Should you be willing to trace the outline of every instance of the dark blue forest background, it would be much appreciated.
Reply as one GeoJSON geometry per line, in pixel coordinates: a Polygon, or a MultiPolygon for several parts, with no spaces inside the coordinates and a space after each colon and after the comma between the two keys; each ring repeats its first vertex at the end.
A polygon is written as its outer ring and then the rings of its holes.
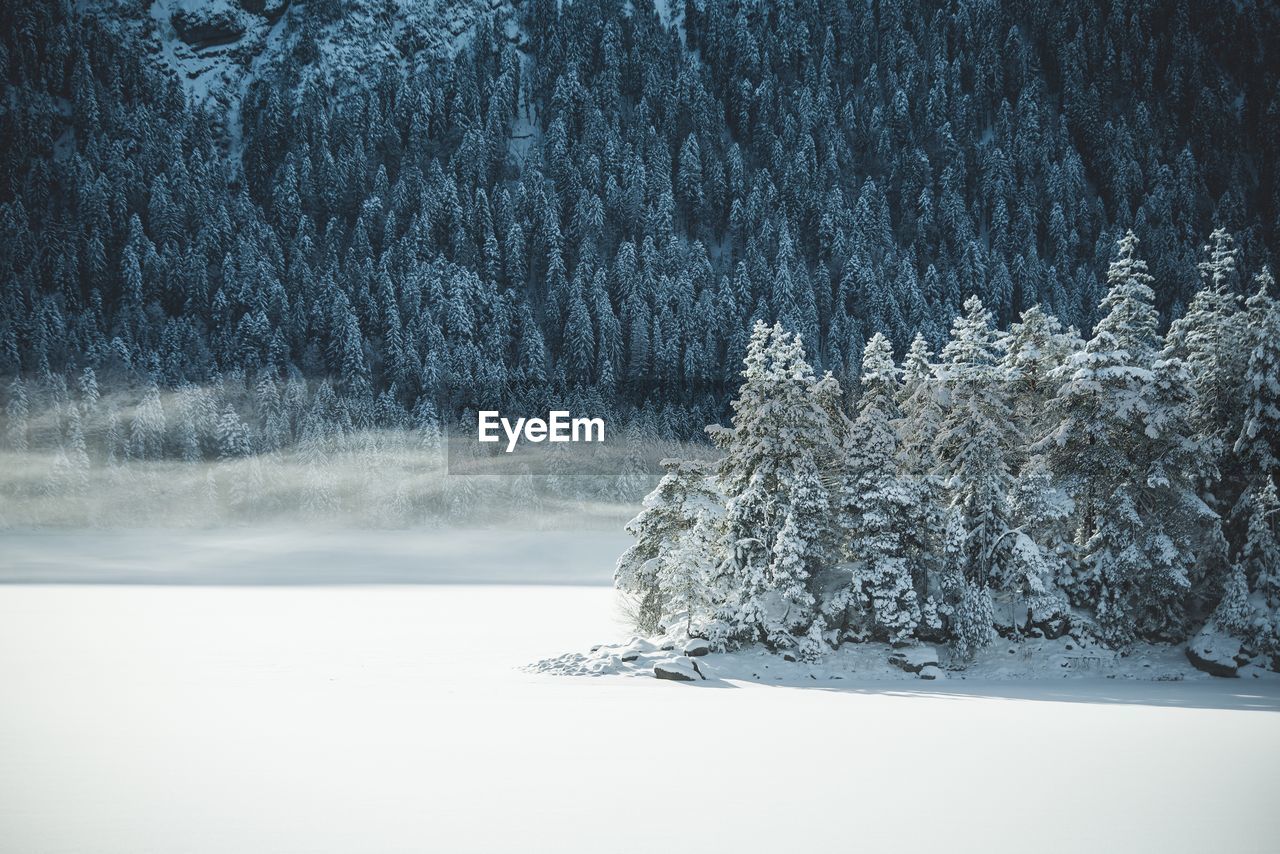
{"type": "MultiPolygon", "coordinates": [[[[938,348],[967,295],[978,294],[1003,326],[1036,303],[1087,333],[1094,319],[1117,238],[1130,228],[1140,237],[1164,323],[1179,315],[1200,282],[1196,265],[1212,228],[1229,228],[1240,251],[1239,292],[1274,251],[1280,232],[1280,12],[1270,3],[1168,2],[686,2],[680,28],[665,28],[646,0],[524,0],[515,30],[483,21],[460,54],[413,63],[374,59],[354,83],[302,72],[324,58],[315,39],[345,12],[339,0],[307,1],[289,62],[249,85],[234,125],[215,104],[188,99],[175,74],[154,61],[142,39],[57,3],[3,3],[0,20],[0,376],[140,389],[291,383],[347,425],[396,427],[459,418],[480,404],[537,413],[552,401],[689,435],[724,417],[753,321],[778,319],[803,336],[813,362],[852,388],[866,339],[882,331],[901,355],[917,330],[938,348]]],[[[417,51],[411,31],[400,39],[401,59],[417,51]]]]}

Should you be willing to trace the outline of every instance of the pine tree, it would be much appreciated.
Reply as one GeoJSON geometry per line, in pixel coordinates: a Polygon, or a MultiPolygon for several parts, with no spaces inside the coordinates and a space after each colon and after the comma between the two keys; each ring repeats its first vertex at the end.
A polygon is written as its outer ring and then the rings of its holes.
{"type": "Polygon", "coordinates": [[[984,583],[971,579],[967,567],[967,535],[962,515],[953,508],[948,514],[946,525],[944,556],[945,567],[940,578],[944,599],[943,610],[955,653],[962,660],[970,659],[994,639],[994,607],[989,587],[984,583]]]}
{"type": "Polygon", "coordinates": [[[941,389],[931,360],[932,355],[923,336],[918,334],[914,339],[904,361],[897,402],[901,416],[895,426],[899,436],[903,466],[909,472],[921,477],[931,477],[936,465],[934,442],[940,429],[944,413],[941,401],[941,389]]]}
{"type": "Polygon", "coordinates": [[[1188,592],[1217,584],[1217,576],[1228,569],[1227,550],[1219,515],[1199,498],[1195,485],[1219,479],[1212,444],[1196,433],[1192,423],[1196,399],[1189,369],[1179,358],[1160,358],[1153,364],[1149,406],[1145,419],[1136,486],[1143,491],[1140,501],[1146,515],[1146,530],[1142,547],[1148,559],[1148,567],[1138,580],[1139,630],[1155,638],[1175,639],[1184,630],[1188,592]]]}
{"type": "Polygon", "coordinates": [[[1057,318],[1035,306],[1022,313],[1020,321],[1012,324],[1006,337],[1002,363],[1009,385],[1009,393],[1014,417],[1022,435],[1030,439],[1040,438],[1051,426],[1048,420],[1049,405],[1057,388],[1055,373],[1082,344],[1074,330],[1064,330],[1057,318]]]}
{"type": "MultiPolygon", "coordinates": [[[[938,462],[934,447],[945,414],[941,399],[943,394],[927,343],[922,335],[917,335],[905,357],[898,397],[899,417],[893,425],[899,440],[899,471],[912,479],[918,496],[915,522],[901,532],[916,565],[916,589],[928,594],[934,576],[940,571],[943,535],[944,483],[938,472],[938,462]]],[[[929,607],[932,599],[925,599],[929,607]]]]}
{"type": "Polygon", "coordinates": [[[82,372],[78,383],[81,399],[81,403],[87,415],[91,416],[96,412],[100,396],[99,388],[95,371],[91,366],[86,366],[82,372]]]}
{"type": "Polygon", "coordinates": [[[222,460],[229,460],[247,456],[251,453],[251,445],[247,427],[232,407],[227,404],[218,420],[217,427],[218,457],[222,460]]]}
{"type": "Polygon", "coordinates": [[[9,399],[6,405],[6,437],[9,448],[18,453],[24,453],[28,447],[28,433],[29,403],[25,384],[21,378],[16,378],[10,383],[9,394],[9,399]]]}
{"type": "Polygon", "coordinates": [[[1096,606],[1097,620],[1108,639],[1123,644],[1139,632],[1151,635],[1173,629],[1176,605],[1191,585],[1193,527],[1205,520],[1201,504],[1190,489],[1190,478],[1202,469],[1200,451],[1187,426],[1189,383],[1185,365],[1177,358],[1157,359],[1156,313],[1145,263],[1136,256],[1137,240],[1130,231],[1120,242],[1117,256],[1108,273],[1110,288],[1101,305],[1107,312],[1082,351],[1072,355],[1060,372],[1063,382],[1051,408],[1058,425],[1032,449],[1045,455],[1055,480],[1074,501],[1078,525],[1077,542],[1085,568],[1075,595],[1096,606]]]}
{"type": "Polygon", "coordinates": [[[709,470],[704,464],[666,459],[662,463],[665,472],[655,489],[645,498],[641,512],[627,524],[626,531],[637,540],[618,560],[614,577],[615,586],[633,599],[635,628],[644,635],[654,635],[673,627],[672,621],[681,617],[689,622],[708,613],[710,605],[704,598],[709,576],[708,564],[712,557],[706,538],[713,520],[724,511],[709,480],[709,470]]]}
{"type": "Polygon", "coordinates": [[[704,204],[704,178],[699,143],[696,135],[690,134],[681,147],[679,158],[678,185],[682,204],[687,221],[691,227],[698,227],[704,204]]]}
{"type": "Polygon", "coordinates": [[[1246,540],[1239,557],[1239,566],[1246,576],[1249,587],[1261,596],[1266,607],[1273,611],[1280,607],[1280,540],[1277,536],[1277,527],[1280,523],[1280,501],[1274,481],[1268,481],[1264,487],[1254,490],[1251,496],[1246,540]]]}
{"type": "Polygon", "coordinates": [[[1017,540],[1012,546],[1009,578],[1005,585],[1012,589],[1021,590],[1036,622],[1045,620],[1065,611],[1060,589],[1073,589],[1076,582],[1074,571],[1076,563],[1070,528],[1074,505],[1069,495],[1056,483],[1045,458],[1035,454],[1021,468],[1010,501],[1011,516],[1017,527],[1017,540]]]}
{"type": "Polygon", "coordinates": [[[202,459],[202,450],[197,422],[198,414],[196,398],[197,392],[190,388],[180,390],[178,395],[177,432],[176,438],[179,452],[183,461],[190,463],[202,459]]]}
{"type": "Polygon", "coordinates": [[[867,343],[863,356],[859,410],[844,445],[843,481],[839,499],[839,517],[845,537],[844,552],[853,563],[853,601],[868,613],[874,634],[897,644],[911,638],[922,619],[912,565],[904,534],[918,521],[920,494],[912,478],[899,475],[897,439],[893,426],[898,414],[896,400],[898,384],[890,343],[878,332],[867,343]]]}
{"type": "Polygon", "coordinates": [[[1228,574],[1222,596],[1212,615],[1210,623],[1216,630],[1240,639],[1251,639],[1258,629],[1257,616],[1250,602],[1246,576],[1243,568],[1236,564],[1228,574]]]}
{"type": "Polygon", "coordinates": [[[992,316],[975,296],[965,302],[965,313],[956,319],[938,371],[941,388],[949,400],[934,448],[949,500],[949,505],[962,529],[963,562],[969,579],[983,586],[996,583],[1000,575],[995,550],[1009,527],[1008,498],[1013,482],[1009,460],[1021,443],[1007,398],[1007,374],[1001,363],[1002,339],[992,327],[992,316]]]}
{"type": "Polygon", "coordinates": [[[90,484],[90,463],[78,408],[73,404],[67,407],[68,422],[66,448],[66,456],[69,463],[69,483],[72,494],[85,497],[89,492],[90,484]]]}
{"type": "Polygon", "coordinates": [[[759,614],[755,619],[765,639],[776,647],[795,645],[803,659],[814,660],[823,650],[820,619],[813,612],[819,603],[814,592],[815,582],[830,549],[827,514],[830,506],[829,490],[821,478],[814,457],[803,454],[795,460],[787,476],[787,508],[773,543],[767,568],[771,588],[763,596],[748,601],[747,614],[759,614]]]}
{"type": "Polygon", "coordinates": [[[153,381],[144,394],[142,401],[138,405],[131,423],[128,448],[130,457],[143,460],[159,458],[162,454],[166,424],[165,414],[157,385],[153,381]]]}
{"type": "Polygon", "coordinates": [[[586,386],[592,383],[596,344],[591,319],[586,303],[576,287],[570,299],[568,315],[564,333],[564,347],[566,374],[575,385],[586,386]]]}
{"type": "Polygon", "coordinates": [[[309,419],[309,424],[304,428],[299,450],[304,469],[302,504],[303,511],[315,518],[324,518],[339,511],[340,503],[332,468],[331,455],[334,449],[333,426],[318,419],[309,419]]]}
{"type": "Polygon", "coordinates": [[[1192,393],[1188,415],[1222,477],[1219,485],[1205,484],[1202,493],[1214,505],[1228,511],[1234,506],[1247,478],[1234,459],[1234,439],[1240,435],[1243,418],[1240,390],[1243,383],[1248,357],[1239,342],[1247,337],[1247,315],[1240,311],[1240,298],[1230,289],[1234,280],[1236,255],[1230,234],[1218,228],[1211,236],[1212,245],[1205,248],[1210,258],[1199,265],[1204,284],[1195,295],[1183,316],[1173,322],[1169,330],[1164,351],[1164,358],[1181,360],[1187,367],[1192,393]]]}
{"type": "Polygon", "coordinates": [[[1264,479],[1271,479],[1280,465],[1277,448],[1280,448],[1280,305],[1267,294],[1273,280],[1268,269],[1257,277],[1258,291],[1247,300],[1248,332],[1247,345],[1249,349],[1242,385],[1243,409],[1241,429],[1234,443],[1234,451],[1240,458],[1244,470],[1264,479]]]}
{"type": "Polygon", "coordinates": [[[1169,351],[1183,359],[1191,372],[1196,402],[1192,417],[1200,432],[1229,447],[1240,428],[1238,391],[1244,373],[1247,357],[1239,345],[1247,318],[1240,310],[1240,299],[1233,290],[1236,255],[1231,236],[1224,229],[1216,229],[1211,236],[1212,246],[1205,247],[1211,259],[1198,265],[1205,283],[1192,300],[1185,315],[1173,323],[1169,331],[1169,351]]]}
{"type": "Polygon", "coordinates": [[[1107,343],[1113,350],[1127,355],[1129,365],[1150,365],[1158,349],[1158,318],[1154,308],[1154,294],[1151,289],[1153,278],[1148,272],[1147,263],[1137,255],[1138,239],[1131,230],[1118,241],[1116,256],[1109,266],[1106,276],[1108,291],[1100,303],[1099,312],[1102,318],[1095,328],[1093,340],[1107,343]]]}
{"type": "Polygon", "coordinates": [[[752,332],[731,428],[716,428],[711,434],[725,453],[716,470],[727,501],[724,550],[727,555],[728,594],[721,611],[734,640],[763,641],[776,648],[794,647],[808,634],[816,619],[812,585],[830,550],[829,493],[818,475],[837,442],[819,383],[803,355],[802,341],[781,328],[757,323],[752,332]]]}

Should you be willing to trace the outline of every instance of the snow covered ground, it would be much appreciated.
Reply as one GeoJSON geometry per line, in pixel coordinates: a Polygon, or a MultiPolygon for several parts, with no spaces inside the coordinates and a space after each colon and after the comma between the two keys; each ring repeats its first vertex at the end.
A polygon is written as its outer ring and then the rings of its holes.
{"type": "MultiPolygon", "coordinates": [[[[525,852],[954,850],[1265,851],[1280,837],[1280,688],[1266,680],[1121,681],[1117,680],[840,682],[804,687],[734,681],[683,684],[656,680],[536,675],[520,668],[534,660],[626,635],[606,586],[434,585],[403,586],[0,585],[0,852],[35,852],[525,852]]],[[[586,551],[565,558],[586,576],[586,551]]],[[[0,565],[12,539],[0,538],[0,565]]]]}

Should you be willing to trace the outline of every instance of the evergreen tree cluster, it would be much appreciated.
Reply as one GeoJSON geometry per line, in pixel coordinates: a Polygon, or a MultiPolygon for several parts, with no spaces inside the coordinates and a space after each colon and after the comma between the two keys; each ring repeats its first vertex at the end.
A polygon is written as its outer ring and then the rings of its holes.
{"type": "MultiPolygon", "coordinates": [[[[60,0],[0,8],[0,375],[78,377],[88,367],[107,388],[216,384],[227,376],[326,379],[348,410],[373,411],[385,395],[407,413],[429,408],[447,421],[481,405],[544,410],[549,396],[570,397],[597,414],[669,407],[673,425],[721,418],[754,324],[780,322],[808,342],[813,366],[852,386],[871,340],[875,358],[906,353],[918,335],[926,348],[975,347],[945,379],[958,403],[939,416],[1001,416],[984,387],[999,335],[993,330],[961,345],[947,339],[952,320],[975,295],[1002,330],[1034,305],[1085,332],[1107,313],[1100,280],[1116,238],[1132,229],[1151,258],[1152,326],[1162,330],[1193,302],[1198,239],[1215,224],[1234,232],[1232,283],[1260,271],[1280,235],[1280,19],[1270,3],[876,0],[792,0],[762,4],[686,0],[660,15],[646,2],[525,0],[509,28],[482,21],[458,55],[422,59],[409,39],[353,77],[327,73],[316,32],[342,17],[342,3],[300,4],[285,14],[291,54],[256,77],[234,110],[188,98],[172,72],[151,60],[147,39],[60,0]]],[[[976,488],[960,505],[974,513],[1007,479],[974,457],[976,488]]],[[[803,537],[808,498],[797,494],[789,537],[803,537]]],[[[1003,427],[981,437],[984,449],[1019,447],[1003,427]]],[[[967,544],[965,557],[986,572],[982,545],[967,544]]],[[[952,439],[931,453],[954,453],[961,434],[940,422],[952,439]]],[[[967,518],[992,538],[1003,520],[967,518]]],[[[1236,441],[1216,424],[1214,442],[1236,441]]]]}
{"type": "Polygon", "coordinates": [[[1271,275],[1264,269],[1246,300],[1236,270],[1232,237],[1219,229],[1205,248],[1201,288],[1167,335],[1160,335],[1151,276],[1132,230],[1121,238],[1107,271],[1101,318],[1087,339],[1036,305],[1001,332],[979,296],[968,298],[937,358],[919,334],[899,367],[883,334],[867,341],[855,400],[848,406],[832,373],[819,376],[804,358],[801,335],[758,322],[749,343],[730,427],[708,427],[724,455],[715,465],[668,461],[666,474],[629,528],[637,543],[619,559],[615,584],[638,601],[637,627],[649,633],[683,628],[725,646],[758,643],[811,658],[846,640],[948,641],[963,658],[990,642],[996,634],[1085,632],[1119,648],[1135,641],[1181,641],[1209,620],[1276,662],[1280,649],[1276,580],[1280,567],[1276,448],[1280,448],[1280,363],[1274,352],[1280,303],[1270,296],[1271,275]]]}

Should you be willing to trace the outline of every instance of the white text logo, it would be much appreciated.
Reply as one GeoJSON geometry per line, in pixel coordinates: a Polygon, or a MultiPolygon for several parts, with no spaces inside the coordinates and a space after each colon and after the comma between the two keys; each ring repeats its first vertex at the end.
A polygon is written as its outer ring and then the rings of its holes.
{"type": "Polygon", "coordinates": [[[552,410],[547,419],[537,418],[519,418],[513,423],[508,419],[500,416],[498,411],[478,411],[478,440],[483,443],[501,442],[500,430],[505,434],[507,441],[506,452],[511,453],[521,438],[536,443],[547,441],[554,443],[565,442],[604,442],[604,422],[602,418],[571,418],[567,410],[552,410]]]}

